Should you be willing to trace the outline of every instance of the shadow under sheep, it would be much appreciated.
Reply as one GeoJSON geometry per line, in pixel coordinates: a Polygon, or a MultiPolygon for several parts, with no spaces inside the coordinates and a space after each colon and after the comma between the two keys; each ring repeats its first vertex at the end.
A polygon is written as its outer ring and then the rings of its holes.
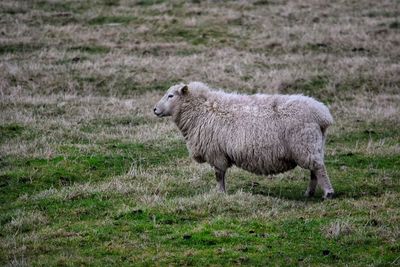
{"type": "MultiPolygon", "coordinates": [[[[304,195],[307,185],[302,184],[286,184],[262,185],[255,181],[249,181],[242,185],[229,188],[229,193],[233,193],[241,189],[246,192],[249,192],[253,194],[274,197],[289,200],[318,202],[322,201],[322,190],[318,188],[314,197],[307,197],[304,195]]],[[[388,192],[395,192],[398,190],[398,186],[392,185],[393,186],[388,186],[368,185],[364,184],[356,187],[352,186],[351,188],[334,184],[335,192],[333,199],[359,199],[368,196],[378,197],[388,192]]]]}

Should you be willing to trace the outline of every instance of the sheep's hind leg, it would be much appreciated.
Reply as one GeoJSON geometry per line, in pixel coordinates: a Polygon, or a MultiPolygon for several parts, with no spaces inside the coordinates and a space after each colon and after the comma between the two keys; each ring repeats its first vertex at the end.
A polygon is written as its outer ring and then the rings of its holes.
{"type": "Polygon", "coordinates": [[[219,191],[223,193],[227,192],[226,191],[225,186],[225,171],[217,169],[216,167],[215,170],[216,179],[219,185],[219,191]]]}
{"type": "Polygon", "coordinates": [[[315,171],[311,171],[310,180],[308,187],[305,193],[305,196],[308,197],[313,197],[315,193],[316,187],[318,183],[317,177],[315,171]]]}
{"type": "Polygon", "coordinates": [[[306,124],[299,128],[294,128],[293,132],[294,136],[290,136],[291,147],[291,151],[295,161],[300,167],[311,170],[311,180],[308,188],[306,194],[310,196],[315,192],[315,187],[317,183],[324,191],[323,199],[333,198],[334,191],[326,171],[324,160],[324,138],[319,125],[311,123],[310,124],[306,124]]]}
{"type": "Polygon", "coordinates": [[[315,169],[315,173],[317,178],[318,183],[323,190],[324,192],[323,198],[325,199],[329,199],[333,198],[334,192],[334,191],[329,178],[327,174],[326,169],[324,164],[322,164],[315,169]]]}

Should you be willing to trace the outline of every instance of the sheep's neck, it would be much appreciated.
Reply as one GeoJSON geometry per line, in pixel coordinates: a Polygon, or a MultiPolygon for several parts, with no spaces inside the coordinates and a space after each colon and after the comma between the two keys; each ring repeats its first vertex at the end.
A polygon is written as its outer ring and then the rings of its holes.
{"type": "Polygon", "coordinates": [[[174,121],[182,133],[185,138],[187,138],[191,131],[193,129],[196,127],[197,123],[199,117],[204,116],[202,113],[201,103],[197,103],[198,105],[193,106],[192,104],[190,105],[182,105],[180,112],[175,116],[174,117],[174,121]]]}

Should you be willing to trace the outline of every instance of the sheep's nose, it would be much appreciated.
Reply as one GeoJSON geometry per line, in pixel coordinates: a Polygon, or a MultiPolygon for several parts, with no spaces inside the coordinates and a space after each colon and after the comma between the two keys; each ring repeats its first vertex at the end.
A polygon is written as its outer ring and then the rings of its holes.
{"type": "Polygon", "coordinates": [[[155,114],[157,109],[155,107],[153,110],[155,114]]]}

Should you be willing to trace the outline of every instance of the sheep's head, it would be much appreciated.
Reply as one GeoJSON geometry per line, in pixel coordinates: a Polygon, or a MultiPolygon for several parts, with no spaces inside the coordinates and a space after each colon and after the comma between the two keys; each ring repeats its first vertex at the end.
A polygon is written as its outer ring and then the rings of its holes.
{"type": "Polygon", "coordinates": [[[171,116],[175,113],[179,106],[182,97],[183,97],[187,94],[189,89],[187,85],[179,84],[180,85],[175,85],[169,88],[167,92],[155,106],[154,108],[154,112],[158,117],[171,116]]]}

